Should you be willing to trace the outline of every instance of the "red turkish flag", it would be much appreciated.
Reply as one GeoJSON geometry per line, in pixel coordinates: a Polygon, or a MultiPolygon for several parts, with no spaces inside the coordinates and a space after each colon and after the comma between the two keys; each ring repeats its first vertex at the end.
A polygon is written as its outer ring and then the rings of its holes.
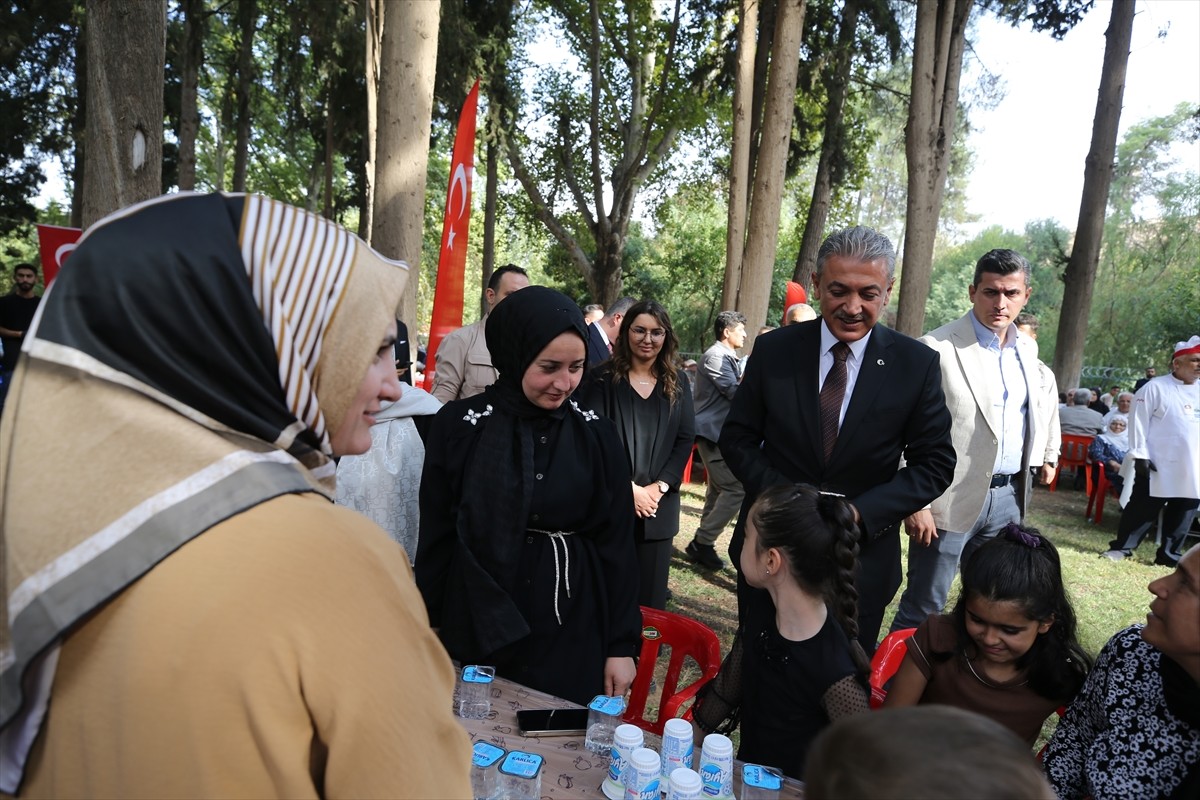
{"type": "Polygon", "coordinates": [[[478,79],[466,97],[460,116],[450,167],[450,178],[444,216],[443,229],[424,378],[424,389],[432,388],[436,366],[436,352],[443,337],[462,325],[464,283],[469,221],[471,213],[471,192],[474,164],[476,118],[479,84],[478,79]]]}
{"type": "Polygon", "coordinates": [[[73,228],[57,226],[36,224],[44,283],[46,289],[50,286],[69,254],[75,247],[78,240],[82,234],[82,230],[73,228]]]}

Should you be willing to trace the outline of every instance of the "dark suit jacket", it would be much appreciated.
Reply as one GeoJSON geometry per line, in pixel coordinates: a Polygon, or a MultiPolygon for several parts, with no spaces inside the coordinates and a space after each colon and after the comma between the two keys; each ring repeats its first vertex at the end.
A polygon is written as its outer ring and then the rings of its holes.
{"type": "Polygon", "coordinates": [[[754,352],[719,439],[720,450],[747,492],[730,551],[735,566],[739,562],[746,512],[762,489],[774,484],[803,482],[845,495],[861,514],[863,535],[860,557],[859,594],[860,639],[871,653],[883,611],[901,583],[899,525],[903,518],[939,497],[951,483],[956,459],[950,436],[951,418],[942,393],[939,355],[922,344],[881,325],[874,326],[829,465],[824,463],[819,418],[820,319],[780,328],[757,339],[754,352]]]}
{"type": "Polygon", "coordinates": [[[598,323],[592,322],[588,327],[587,363],[589,368],[594,366],[608,359],[611,355],[608,344],[598,328],[598,323]]]}

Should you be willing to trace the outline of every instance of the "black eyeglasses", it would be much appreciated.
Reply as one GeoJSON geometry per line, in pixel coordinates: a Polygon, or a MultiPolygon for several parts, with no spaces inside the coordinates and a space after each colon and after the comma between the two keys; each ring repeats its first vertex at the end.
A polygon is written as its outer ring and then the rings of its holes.
{"type": "Polygon", "coordinates": [[[648,337],[654,340],[660,340],[666,337],[666,330],[660,328],[652,329],[647,329],[643,327],[638,326],[629,328],[631,335],[640,339],[648,337]]]}

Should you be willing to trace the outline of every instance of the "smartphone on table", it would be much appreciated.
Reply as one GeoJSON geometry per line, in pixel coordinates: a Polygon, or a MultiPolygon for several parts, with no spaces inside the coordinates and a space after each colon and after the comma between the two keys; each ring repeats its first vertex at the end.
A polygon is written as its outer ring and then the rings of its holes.
{"type": "Polygon", "coordinates": [[[585,735],[589,712],[587,708],[569,708],[567,709],[529,709],[516,711],[519,731],[524,736],[562,736],[585,735]]]}

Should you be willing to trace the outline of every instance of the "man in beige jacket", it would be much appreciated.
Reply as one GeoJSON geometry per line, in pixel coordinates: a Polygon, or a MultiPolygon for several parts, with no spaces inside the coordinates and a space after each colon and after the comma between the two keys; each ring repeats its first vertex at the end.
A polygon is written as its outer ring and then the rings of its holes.
{"type": "MultiPolygon", "coordinates": [[[[435,372],[432,393],[442,403],[477,395],[496,380],[497,376],[484,336],[486,315],[475,323],[459,328],[444,337],[435,354],[435,372]]],[[[484,295],[489,312],[509,294],[529,286],[528,273],[522,268],[509,264],[494,270],[484,295]]]]}
{"type": "Polygon", "coordinates": [[[1010,523],[1023,521],[1030,492],[1031,468],[1040,468],[1041,483],[1052,481],[1061,442],[1049,435],[1056,409],[1047,399],[1034,340],[1019,333],[1015,321],[1031,294],[1029,262],[1013,250],[996,249],[979,258],[969,293],[974,308],[962,317],[923,336],[921,341],[939,353],[946,403],[953,418],[952,437],[957,459],[952,486],[928,508],[909,516],[904,523],[911,540],[908,555],[908,582],[891,630],[916,626],[930,614],[942,611],[958,564],[1010,523]]]}

